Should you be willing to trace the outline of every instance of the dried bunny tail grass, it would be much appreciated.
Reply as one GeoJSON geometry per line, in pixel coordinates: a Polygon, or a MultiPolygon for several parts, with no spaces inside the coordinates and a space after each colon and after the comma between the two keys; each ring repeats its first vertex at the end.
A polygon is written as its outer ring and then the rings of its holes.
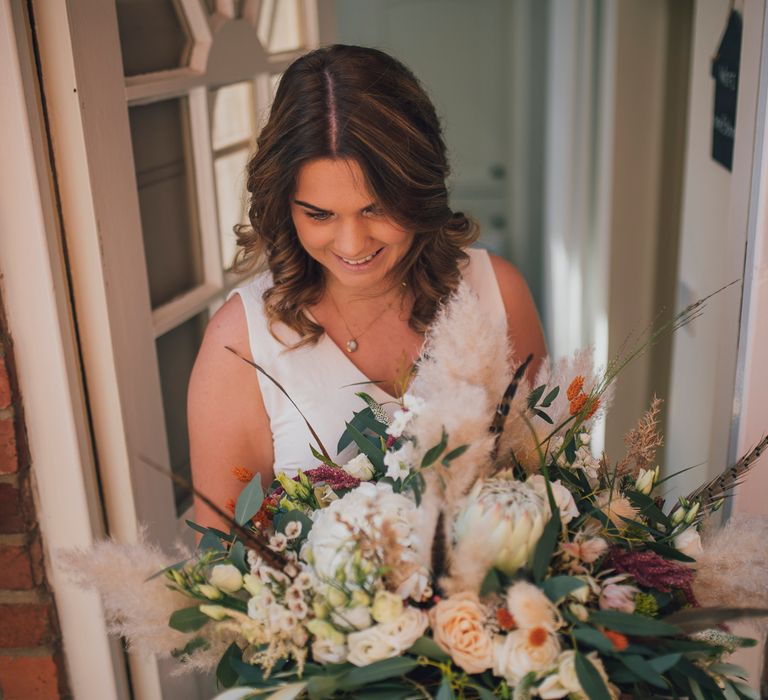
{"type": "Polygon", "coordinates": [[[143,530],[137,543],[124,544],[111,540],[99,541],[91,547],[59,551],[55,556],[56,566],[65,572],[73,582],[86,589],[94,589],[101,595],[109,631],[126,638],[129,648],[143,655],[169,656],[173,650],[183,648],[193,635],[185,634],[172,629],[167,624],[172,611],[190,606],[190,598],[167,587],[163,576],[159,576],[151,580],[147,579],[173,562],[156,546],[146,542],[143,530]]]}
{"type": "MultiPolygon", "coordinates": [[[[768,539],[768,517],[750,516],[733,516],[724,526],[705,535],[702,554],[696,559],[696,575],[692,586],[697,599],[704,607],[751,607],[768,608],[768,555],[765,550],[768,539]]],[[[764,619],[753,621],[760,631],[765,633],[768,622],[764,619]]]]}
{"type": "MultiPolygon", "coordinates": [[[[419,364],[418,371],[409,391],[428,400],[443,387],[459,381],[486,388],[495,403],[500,399],[512,376],[509,365],[509,347],[504,319],[494,319],[483,315],[477,295],[463,281],[456,291],[441,308],[428,333],[422,359],[419,364]]],[[[491,415],[487,421],[490,426],[491,415]]]]}
{"type": "Polygon", "coordinates": [[[641,469],[647,469],[653,464],[657,450],[663,443],[663,439],[658,430],[658,417],[662,400],[654,396],[649,409],[640,419],[635,427],[624,436],[624,441],[627,446],[627,453],[616,466],[616,475],[621,476],[626,475],[637,476],[641,469]]]}

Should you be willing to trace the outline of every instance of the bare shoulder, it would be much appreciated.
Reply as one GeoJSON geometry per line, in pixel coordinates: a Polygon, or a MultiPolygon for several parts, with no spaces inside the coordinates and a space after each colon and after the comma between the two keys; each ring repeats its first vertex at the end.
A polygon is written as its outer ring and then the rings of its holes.
{"type": "Polygon", "coordinates": [[[496,255],[489,254],[492,267],[496,278],[507,315],[509,334],[514,345],[516,358],[522,360],[531,352],[535,357],[531,368],[534,372],[547,353],[546,345],[540,320],[530,289],[522,273],[510,262],[496,255]]]}

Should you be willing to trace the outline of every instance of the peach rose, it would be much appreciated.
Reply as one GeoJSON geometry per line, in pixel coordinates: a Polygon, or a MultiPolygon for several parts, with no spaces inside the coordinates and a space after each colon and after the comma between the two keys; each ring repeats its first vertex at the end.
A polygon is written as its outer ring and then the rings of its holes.
{"type": "Polygon", "coordinates": [[[430,610],[430,619],[435,641],[453,660],[457,665],[470,674],[480,673],[493,666],[493,643],[485,624],[485,614],[477,596],[473,593],[463,592],[440,601],[430,610]]]}

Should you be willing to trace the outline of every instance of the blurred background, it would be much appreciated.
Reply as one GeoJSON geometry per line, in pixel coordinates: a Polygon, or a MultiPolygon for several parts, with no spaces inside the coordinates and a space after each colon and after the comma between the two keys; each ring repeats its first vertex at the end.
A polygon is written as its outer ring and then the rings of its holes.
{"type": "MultiPolygon", "coordinates": [[[[145,464],[152,461],[189,476],[185,402],[187,382],[207,321],[240,279],[230,270],[236,244],[232,226],[246,221],[244,169],[282,73],[295,58],[315,46],[336,42],[378,47],[393,54],[415,71],[438,108],[451,156],[450,203],[481,223],[481,245],[511,260],[529,281],[554,358],[590,344],[602,366],[682,308],[732,282],[738,282],[710,300],[703,316],[639,356],[621,377],[612,411],[597,431],[596,448],[620,454],[623,437],[657,394],[663,400],[662,429],[667,439],[660,460],[669,473],[699,464],[682,478],[671,498],[719,472],[740,448],[746,303],[742,284],[754,237],[764,116],[764,4],[763,0],[212,0],[34,0],[6,5],[3,17],[18,68],[19,109],[27,115],[46,248],[59,322],[44,326],[62,346],[63,397],[72,407],[71,434],[46,437],[65,466],[40,481],[40,521],[68,520],[62,529],[48,527],[50,542],[83,543],[105,532],[130,542],[144,523],[150,539],[169,545],[185,533],[191,498],[145,464]],[[63,484],[81,494],[85,522],[54,514],[55,491],[63,484]]],[[[102,635],[98,677],[119,697],[206,697],[209,681],[172,678],[166,665],[130,655],[126,668],[119,649],[102,635]]],[[[91,619],[99,637],[98,607],[52,575],[65,637],[75,618],[91,619]]],[[[4,292],[8,316],[29,318],[31,297],[4,292]]],[[[26,411],[31,442],[43,424],[42,412],[26,411]]],[[[76,687],[79,650],[70,648],[66,660],[76,687]]],[[[746,495],[743,508],[766,511],[758,495],[746,495]]]]}

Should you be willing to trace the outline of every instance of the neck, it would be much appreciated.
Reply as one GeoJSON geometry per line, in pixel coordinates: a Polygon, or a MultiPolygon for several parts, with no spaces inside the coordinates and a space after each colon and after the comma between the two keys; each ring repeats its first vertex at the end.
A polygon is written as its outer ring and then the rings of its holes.
{"type": "Polygon", "coordinates": [[[401,284],[384,284],[369,288],[352,288],[339,284],[335,279],[326,279],[326,291],[338,305],[346,305],[365,306],[372,302],[378,307],[396,304],[406,296],[406,287],[401,284]]]}

